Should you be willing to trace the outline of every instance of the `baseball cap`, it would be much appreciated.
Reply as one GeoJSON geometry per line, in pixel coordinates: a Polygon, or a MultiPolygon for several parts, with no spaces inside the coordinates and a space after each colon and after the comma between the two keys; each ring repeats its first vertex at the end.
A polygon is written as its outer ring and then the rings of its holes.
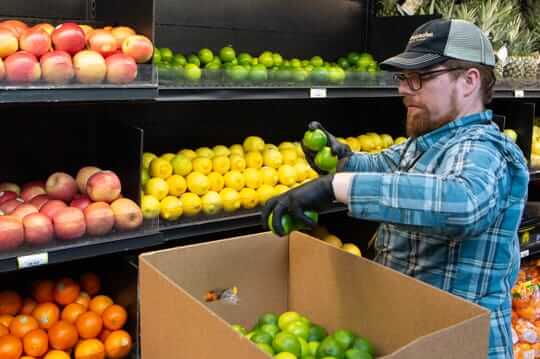
{"type": "Polygon", "coordinates": [[[437,19],[428,22],[417,28],[411,37],[404,52],[381,63],[380,67],[385,70],[416,70],[432,66],[453,59],[468,61],[494,67],[495,59],[493,48],[488,38],[476,25],[467,21],[455,19],[449,20],[437,19]]]}

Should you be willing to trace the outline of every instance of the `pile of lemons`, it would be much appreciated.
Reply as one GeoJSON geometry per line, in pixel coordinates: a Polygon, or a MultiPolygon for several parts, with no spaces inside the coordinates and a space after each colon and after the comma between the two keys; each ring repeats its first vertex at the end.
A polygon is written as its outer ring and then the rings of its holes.
{"type": "Polygon", "coordinates": [[[337,140],[345,144],[349,145],[352,151],[356,152],[360,152],[377,153],[393,145],[397,145],[406,142],[408,138],[402,137],[398,137],[394,140],[389,134],[378,134],[374,132],[369,132],[355,137],[351,136],[346,138],[338,137],[337,140]]]}

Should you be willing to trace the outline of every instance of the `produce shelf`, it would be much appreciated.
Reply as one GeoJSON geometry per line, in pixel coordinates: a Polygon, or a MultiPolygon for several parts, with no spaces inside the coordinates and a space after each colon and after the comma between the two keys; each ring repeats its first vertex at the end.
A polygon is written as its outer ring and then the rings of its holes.
{"type": "Polygon", "coordinates": [[[530,181],[539,181],[540,179],[540,169],[536,168],[534,169],[530,169],[529,171],[530,181]]]}
{"type": "Polygon", "coordinates": [[[526,246],[522,246],[520,249],[521,258],[523,259],[526,258],[536,256],[540,253],[540,242],[534,242],[526,246]]]}

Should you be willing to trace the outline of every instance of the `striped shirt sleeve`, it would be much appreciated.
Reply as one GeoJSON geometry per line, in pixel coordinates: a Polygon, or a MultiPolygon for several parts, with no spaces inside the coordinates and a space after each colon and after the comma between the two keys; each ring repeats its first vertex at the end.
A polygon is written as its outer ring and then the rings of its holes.
{"type": "Polygon", "coordinates": [[[399,145],[395,145],[377,154],[355,153],[349,158],[342,171],[343,172],[390,172],[394,171],[398,168],[402,151],[405,145],[401,144],[399,145]]]}

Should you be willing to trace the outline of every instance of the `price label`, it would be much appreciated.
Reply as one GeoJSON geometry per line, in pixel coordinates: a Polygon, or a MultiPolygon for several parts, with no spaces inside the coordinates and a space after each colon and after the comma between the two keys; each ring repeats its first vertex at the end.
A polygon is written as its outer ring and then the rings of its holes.
{"type": "Polygon", "coordinates": [[[527,250],[521,251],[521,258],[524,258],[529,256],[530,252],[528,249],[527,250]]]}
{"type": "Polygon", "coordinates": [[[30,255],[17,257],[18,267],[20,269],[38,266],[47,264],[48,262],[48,253],[37,253],[39,254],[34,254],[30,255]]]}
{"type": "Polygon", "coordinates": [[[310,98],[326,98],[327,96],[327,89],[325,88],[313,88],[311,89],[310,90],[310,98]]]}
{"type": "Polygon", "coordinates": [[[517,98],[524,98],[525,96],[525,91],[523,90],[514,90],[514,96],[517,98]]]}

